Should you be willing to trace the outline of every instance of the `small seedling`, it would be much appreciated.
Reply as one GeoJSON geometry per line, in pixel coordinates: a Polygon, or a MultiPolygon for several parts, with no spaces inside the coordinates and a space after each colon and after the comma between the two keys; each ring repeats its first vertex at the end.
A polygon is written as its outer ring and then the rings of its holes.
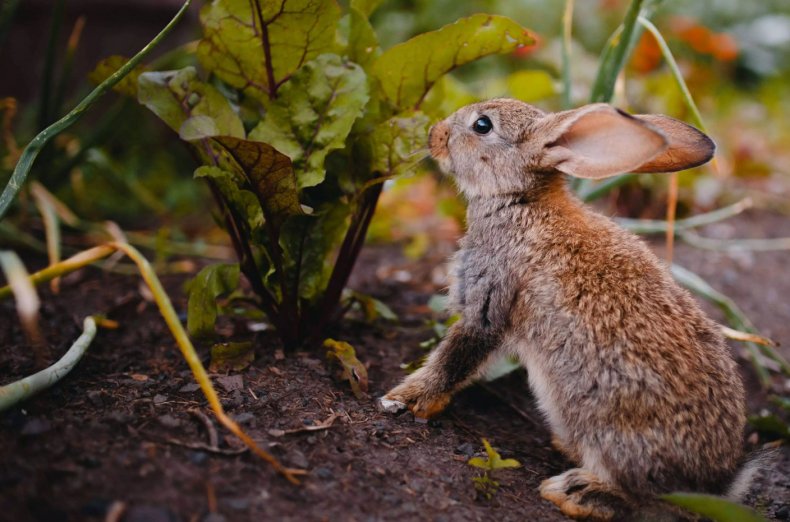
{"type": "Polygon", "coordinates": [[[483,438],[482,440],[487,455],[486,458],[478,457],[471,457],[467,463],[469,465],[483,470],[483,474],[472,479],[476,490],[488,500],[490,500],[498,490],[500,483],[490,476],[497,470],[509,468],[517,468],[522,465],[516,460],[511,458],[506,459],[502,459],[500,454],[491,446],[487,439],[483,438]]]}

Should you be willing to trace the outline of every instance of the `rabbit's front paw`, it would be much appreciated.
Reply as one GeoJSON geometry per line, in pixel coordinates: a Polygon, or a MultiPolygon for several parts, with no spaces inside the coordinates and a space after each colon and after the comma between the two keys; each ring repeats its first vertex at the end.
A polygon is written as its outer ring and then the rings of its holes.
{"type": "Polygon", "coordinates": [[[612,506],[619,504],[623,500],[613,488],[585,469],[575,468],[562,474],[543,481],[540,487],[540,493],[543,498],[557,505],[564,514],[575,519],[586,519],[600,521],[611,521],[616,513],[612,506]]]}
{"type": "Polygon", "coordinates": [[[429,419],[444,410],[451,398],[451,394],[437,392],[422,379],[414,374],[400,385],[394,388],[379,400],[380,407],[385,411],[395,413],[407,408],[414,414],[416,419],[429,419]]]}

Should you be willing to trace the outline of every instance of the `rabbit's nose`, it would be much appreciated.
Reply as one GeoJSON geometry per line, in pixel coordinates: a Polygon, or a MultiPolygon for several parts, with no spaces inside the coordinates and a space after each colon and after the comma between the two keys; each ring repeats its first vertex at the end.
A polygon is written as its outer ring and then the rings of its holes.
{"type": "Polygon", "coordinates": [[[431,154],[434,158],[439,159],[445,157],[449,154],[447,147],[448,140],[450,135],[450,125],[445,121],[441,121],[432,127],[429,133],[429,145],[431,154]]]}

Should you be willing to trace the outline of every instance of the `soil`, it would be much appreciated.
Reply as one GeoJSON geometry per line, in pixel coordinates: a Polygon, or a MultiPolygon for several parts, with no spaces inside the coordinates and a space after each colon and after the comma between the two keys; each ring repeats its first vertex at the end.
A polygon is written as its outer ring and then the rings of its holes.
{"type": "MultiPolygon", "coordinates": [[[[399,315],[399,322],[367,324],[351,318],[330,335],[354,344],[359,358],[368,365],[370,388],[368,398],[357,399],[319,350],[277,357],[277,338],[269,332],[243,334],[256,340],[256,361],[242,372],[213,376],[225,407],[245,429],[287,465],[309,470],[300,487],[290,485],[250,453],[224,454],[193,448],[209,442],[209,432],[199,412],[211,414],[154,305],[144,299],[138,278],[86,269],[65,279],[59,296],[42,287],[42,326],[54,360],[79,334],[83,317],[100,311],[121,324],[117,330],[102,330],[77,368],[58,385],[0,417],[0,521],[122,520],[126,521],[321,520],[445,520],[560,521],[566,519],[536,492],[540,481],[571,467],[549,444],[550,436],[536,409],[523,372],[463,391],[439,418],[427,424],[416,423],[409,414],[394,416],[378,412],[373,401],[404,376],[400,365],[424,354],[418,343],[432,337],[427,300],[444,285],[444,260],[454,245],[440,243],[419,261],[410,261],[394,246],[370,246],[364,251],[350,285],[383,301],[399,315]],[[484,436],[506,457],[517,459],[524,466],[496,474],[500,487],[490,500],[476,492],[472,479],[481,473],[466,463],[472,455],[481,455],[484,436]],[[327,430],[272,435],[269,430],[294,430],[337,416],[327,430]]],[[[675,258],[733,298],[762,332],[784,343],[783,354],[790,357],[790,280],[787,276],[790,253],[728,254],[707,252],[678,244],[675,258]]],[[[0,374],[5,383],[34,370],[31,348],[18,326],[12,302],[0,302],[0,374]]],[[[784,447],[775,467],[763,476],[749,502],[773,521],[790,518],[790,451],[784,447]]],[[[730,229],[710,228],[702,234],[758,237],[787,235],[787,217],[755,212],[727,222],[730,229]]],[[[739,347],[734,345],[749,392],[749,410],[756,413],[768,403],[739,347]]],[[[164,280],[178,310],[184,310],[183,277],[169,277],[164,280]]],[[[239,447],[238,441],[217,427],[224,453],[239,447]]],[[[767,441],[748,431],[743,435],[751,450],[767,441]]],[[[717,319],[721,314],[705,305],[717,319]]]]}

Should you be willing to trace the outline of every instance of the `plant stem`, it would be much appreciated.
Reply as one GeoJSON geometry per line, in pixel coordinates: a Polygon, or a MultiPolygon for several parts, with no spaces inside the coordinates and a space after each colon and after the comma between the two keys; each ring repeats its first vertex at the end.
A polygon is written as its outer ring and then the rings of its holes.
{"type": "Polygon", "coordinates": [[[644,0],[632,0],[622,25],[622,32],[608,42],[603,54],[596,78],[592,88],[591,102],[610,102],[613,96],[616,80],[625,63],[632,48],[632,42],[638,17],[644,0]]]}
{"type": "Polygon", "coordinates": [[[612,191],[612,190],[629,182],[636,177],[634,174],[624,174],[622,175],[613,177],[594,185],[588,180],[581,180],[586,183],[581,183],[578,191],[580,199],[585,202],[590,202],[600,198],[612,191]]]}
{"type": "Polygon", "coordinates": [[[42,76],[42,84],[40,96],[40,102],[38,118],[38,128],[42,129],[49,125],[52,115],[50,110],[52,107],[52,87],[54,75],[56,49],[61,27],[63,23],[64,0],[55,0],[52,13],[52,18],[47,45],[42,76]]]}
{"type": "Polygon", "coordinates": [[[12,407],[56,383],[66,376],[80,360],[89,346],[96,334],[96,323],[93,317],[87,317],[83,323],[83,332],[64,355],[57,362],[45,369],[15,382],[0,387],[0,412],[12,407]]]}
{"type": "Polygon", "coordinates": [[[682,73],[679,68],[669,47],[660,32],[652,22],[643,16],[638,16],[638,23],[647,30],[654,38],[662,53],[663,57],[670,69],[678,87],[682,94],[684,101],[691,112],[694,119],[695,123],[702,131],[707,133],[702,117],[684,80],[682,73]]]}
{"type": "Polygon", "coordinates": [[[23,185],[36,158],[47,143],[55,136],[77,122],[92,105],[105,93],[121,80],[135,67],[168,35],[185,13],[192,0],[186,0],[182,6],[173,18],[158,35],[125,64],[98,86],[71,111],[62,118],[42,131],[25,147],[10,179],[0,196],[0,220],[4,217],[15,197],[23,185]]]}
{"type": "Polygon", "coordinates": [[[563,100],[563,109],[570,109],[572,106],[572,89],[571,66],[572,28],[574,4],[574,0],[566,0],[563,15],[562,61],[563,100]]]}
{"type": "Polygon", "coordinates": [[[303,322],[311,321],[312,325],[309,337],[309,342],[317,342],[323,334],[323,330],[331,321],[340,301],[344,289],[365,240],[368,228],[374,213],[384,184],[376,184],[367,189],[360,199],[357,209],[352,217],[350,225],[339,251],[335,265],[327,286],[324,296],[319,305],[316,317],[302,317],[303,322]]]}

